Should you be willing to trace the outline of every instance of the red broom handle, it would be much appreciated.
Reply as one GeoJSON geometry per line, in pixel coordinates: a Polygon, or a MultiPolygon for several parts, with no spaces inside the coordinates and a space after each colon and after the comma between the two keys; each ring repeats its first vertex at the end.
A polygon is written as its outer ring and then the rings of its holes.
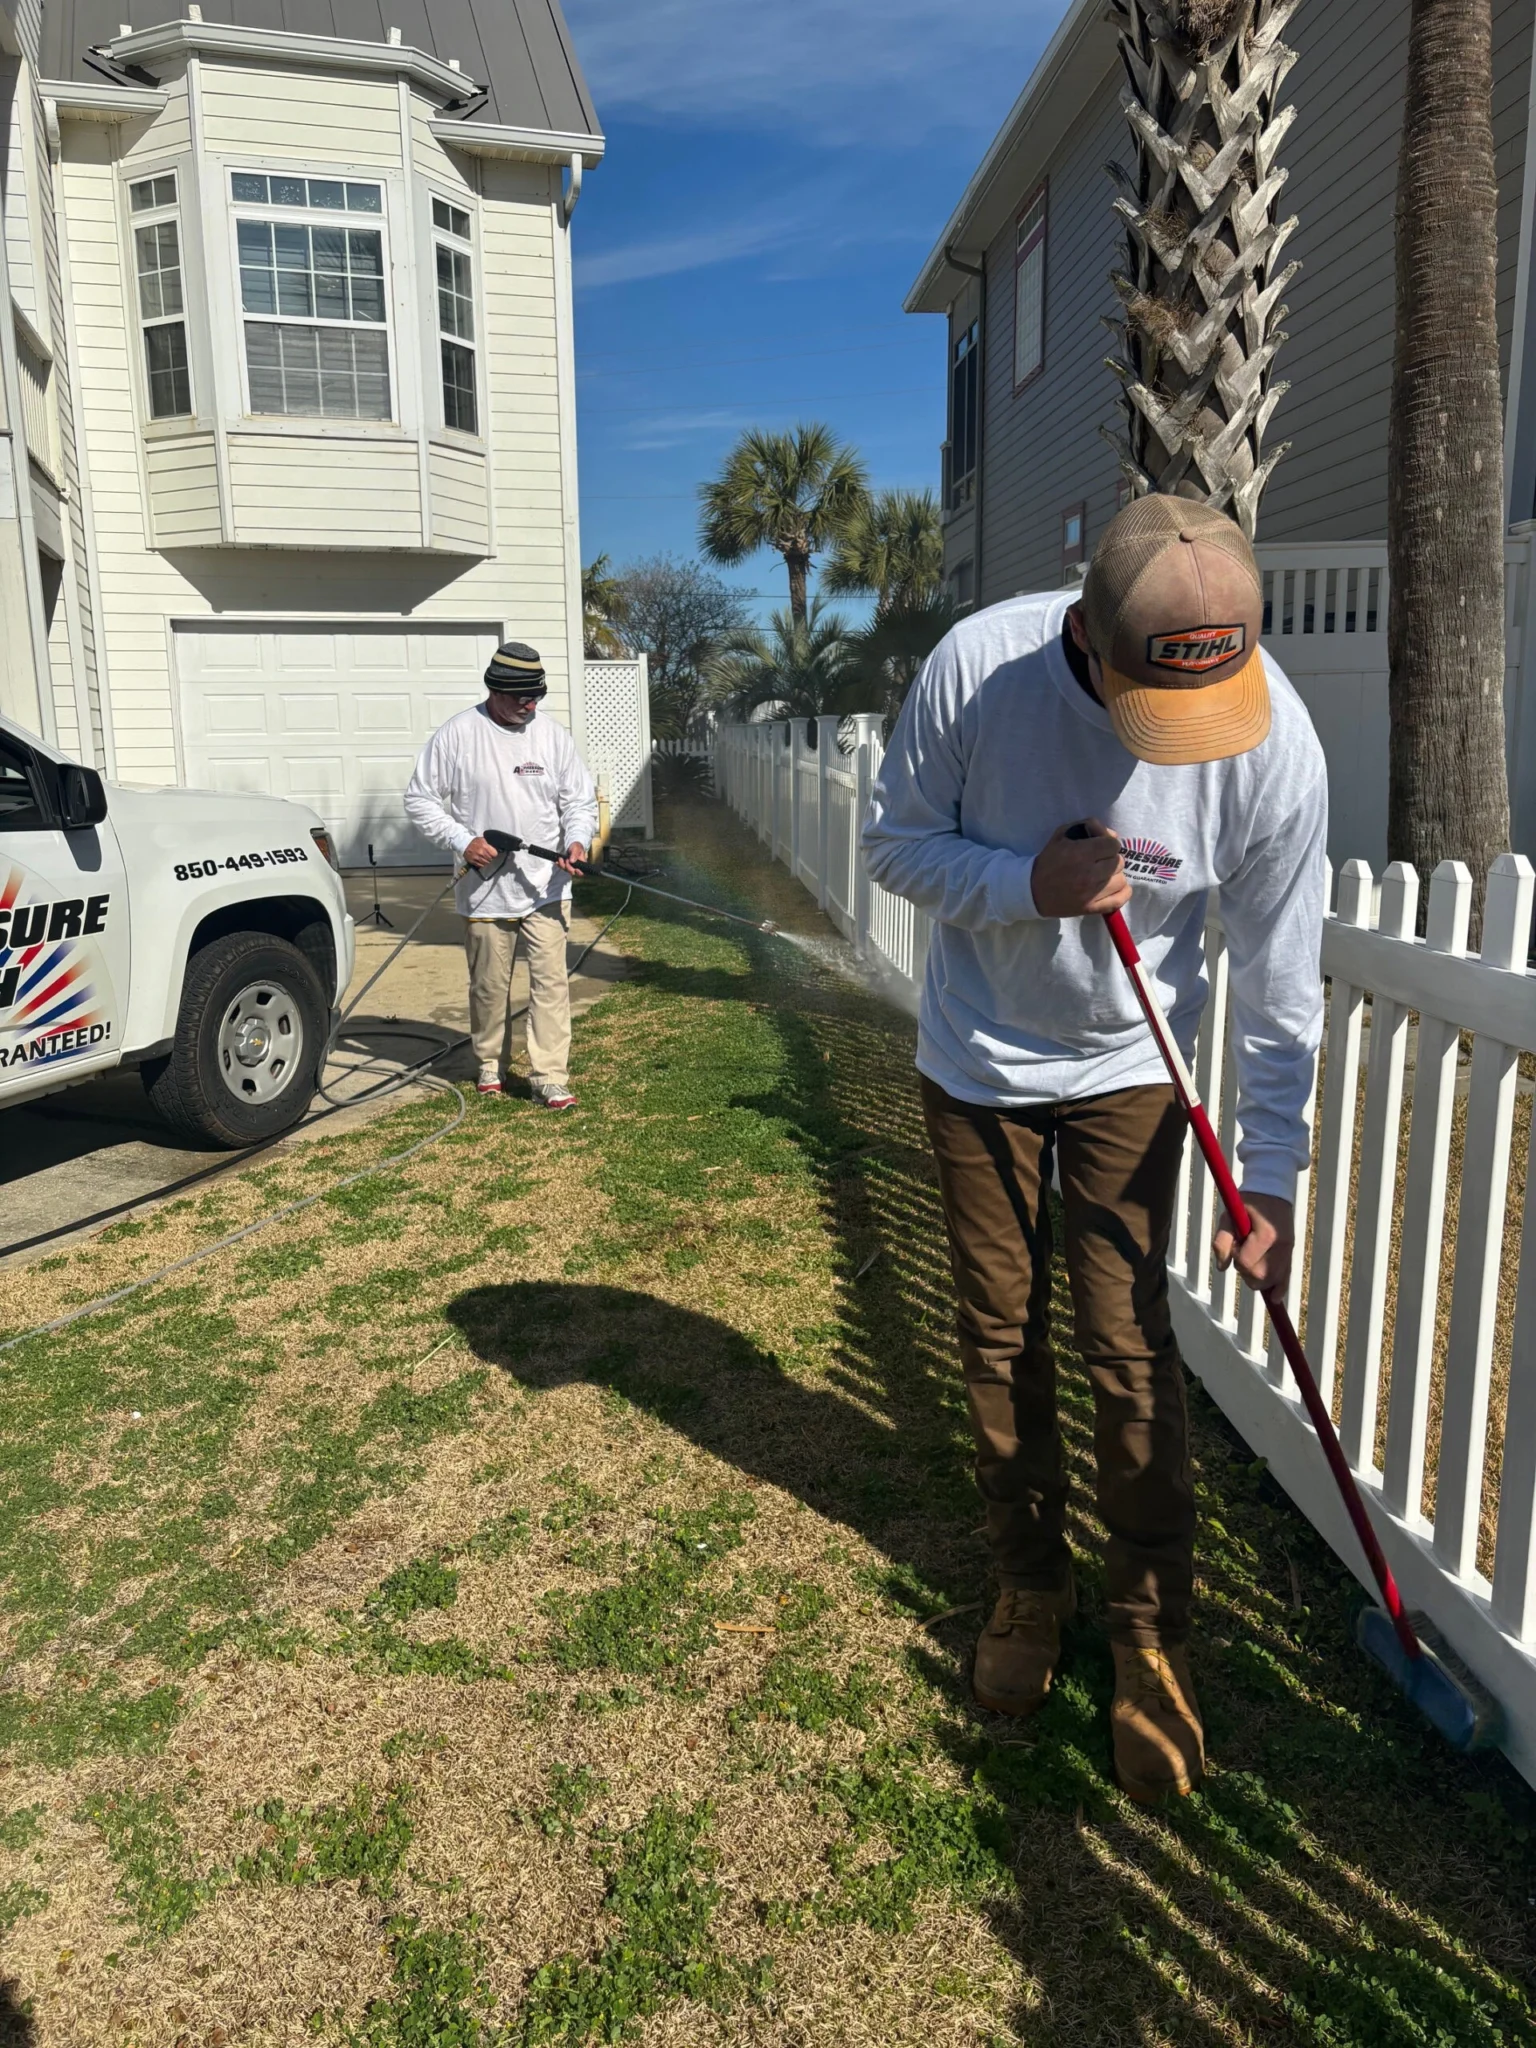
{"type": "MultiPolygon", "coordinates": [[[[1417,1659],[1422,1648],[1403,1607],[1401,1596],[1282,1296],[1268,1291],[1262,1296],[1274,1329],[1381,1594],[1383,1604],[1405,1653],[1417,1659]]],[[[1251,1234],[1251,1218],[1188,1069],[1153,990],[1143,962],[1121,912],[1115,909],[1104,916],[1112,943],[1131,980],[1175,1089],[1239,1242],[1251,1234]]]]}

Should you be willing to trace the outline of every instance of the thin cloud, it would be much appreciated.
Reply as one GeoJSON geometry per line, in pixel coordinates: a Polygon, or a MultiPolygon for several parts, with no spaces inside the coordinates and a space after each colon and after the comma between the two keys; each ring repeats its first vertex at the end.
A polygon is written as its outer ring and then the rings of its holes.
{"type": "Polygon", "coordinates": [[[599,107],[710,123],[786,127],[831,141],[912,145],[945,130],[971,136],[996,126],[1064,12],[1067,0],[968,0],[966,7],[933,5],[933,0],[784,0],[774,9],[743,0],[661,0],[640,8],[631,0],[568,0],[572,28],[599,107]]]}
{"type": "Polygon", "coordinates": [[[624,244],[577,257],[574,275],[578,290],[594,290],[685,273],[753,255],[786,243],[800,228],[800,222],[789,212],[779,207],[771,213],[742,217],[732,222],[624,244]]]}
{"type": "Polygon", "coordinates": [[[701,434],[713,434],[740,429],[748,423],[747,415],[736,409],[654,415],[634,424],[622,444],[631,451],[657,451],[679,447],[701,434]]]}

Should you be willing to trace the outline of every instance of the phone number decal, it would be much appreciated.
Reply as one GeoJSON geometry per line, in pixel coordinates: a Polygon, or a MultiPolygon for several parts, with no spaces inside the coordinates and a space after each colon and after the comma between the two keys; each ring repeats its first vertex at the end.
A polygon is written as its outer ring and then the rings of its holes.
{"type": "Polygon", "coordinates": [[[178,881],[213,878],[223,871],[250,870],[287,865],[306,861],[309,856],[304,847],[286,847],[267,851],[217,857],[177,864],[172,871],[178,881]]]}

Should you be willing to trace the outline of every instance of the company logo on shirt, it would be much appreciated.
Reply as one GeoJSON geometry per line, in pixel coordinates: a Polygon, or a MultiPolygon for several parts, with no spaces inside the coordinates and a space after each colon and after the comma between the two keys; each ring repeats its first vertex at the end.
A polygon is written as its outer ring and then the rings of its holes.
{"type": "Polygon", "coordinates": [[[542,776],[546,772],[543,764],[536,762],[528,762],[517,765],[513,770],[514,775],[521,776],[542,776]]]}
{"type": "Polygon", "coordinates": [[[1246,645],[1246,626],[1238,623],[1227,625],[1203,625],[1147,637],[1147,659],[1149,664],[1189,673],[1201,673],[1223,664],[1242,653],[1246,645]]]}
{"type": "Polygon", "coordinates": [[[1182,859],[1160,842],[1142,837],[1134,837],[1122,840],[1121,851],[1126,872],[1133,881],[1171,882],[1176,878],[1182,866],[1182,859]]]}

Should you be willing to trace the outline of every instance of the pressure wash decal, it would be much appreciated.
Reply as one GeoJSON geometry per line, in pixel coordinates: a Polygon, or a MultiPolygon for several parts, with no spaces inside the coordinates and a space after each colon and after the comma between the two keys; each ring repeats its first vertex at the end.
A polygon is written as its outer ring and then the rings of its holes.
{"type": "Polygon", "coordinates": [[[47,1064],[105,1048],[110,1041],[115,1003],[101,943],[113,908],[110,894],[49,897],[41,895],[39,878],[13,866],[0,893],[0,1073],[17,1067],[47,1064]]]}

